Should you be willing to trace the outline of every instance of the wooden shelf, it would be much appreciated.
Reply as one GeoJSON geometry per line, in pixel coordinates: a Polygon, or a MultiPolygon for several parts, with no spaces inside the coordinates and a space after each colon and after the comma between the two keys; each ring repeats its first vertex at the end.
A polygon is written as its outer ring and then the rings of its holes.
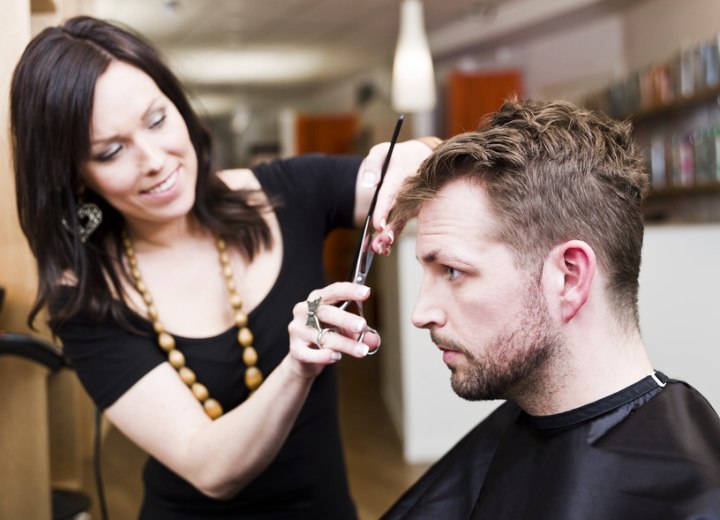
{"type": "Polygon", "coordinates": [[[696,91],[692,96],[678,98],[664,104],[645,109],[641,108],[627,115],[634,123],[644,122],[653,119],[670,115],[681,110],[707,103],[715,97],[720,96],[720,85],[696,91]]]}
{"type": "Polygon", "coordinates": [[[700,184],[687,186],[660,188],[652,188],[650,196],[652,198],[669,198],[690,195],[697,195],[716,194],[720,193],[720,182],[708,182],[700,184]]]}

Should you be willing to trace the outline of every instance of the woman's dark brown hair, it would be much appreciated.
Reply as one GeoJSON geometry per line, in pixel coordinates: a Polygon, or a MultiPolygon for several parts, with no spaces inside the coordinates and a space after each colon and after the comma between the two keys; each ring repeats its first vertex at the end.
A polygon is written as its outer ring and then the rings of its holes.
{"type": "Polygon", "coordinates": [[[37,262],[39,279],[38,292],[28,320],[31,326],[44,305],[51,305],[50,327],[54,331],[64,322],[81,312],[94,319],[109,313],[128,327],[123,305],[116,295],[123,296],[121,277],[127,277],[121,262],[121,233],[123,222],[122,215],[89,189],[83,190],[82,201],[98,203],[103,212],[103,223],[85,243],[63,226],[63,219],[71,230],[79,227],[77,214],[81,167],[89,157],[91,120],[95,84],[111,62],[120,61],[136,67],[149,75],[180,112],[187,126],[198,160],[196,195],[192,212],[201,224],[233,243],[249,259],[272,242],[270,232],[262,216],[263,207],[250,201],[257,198],[247,191],[232,192],[215,174],[210,136],[193,110],[178,80],[163,62],[157,51],[144,39],[128,30],[91,17],[75,17],[59,27],[47,28],[34,38],[25,50],[14,72],[11,89],[11,124],[13,140],[17,206],[21,226],[37,262]],[[73,277],[77,290],[61,305],[55,305],[62,290],[61,282],[73,277]]]}

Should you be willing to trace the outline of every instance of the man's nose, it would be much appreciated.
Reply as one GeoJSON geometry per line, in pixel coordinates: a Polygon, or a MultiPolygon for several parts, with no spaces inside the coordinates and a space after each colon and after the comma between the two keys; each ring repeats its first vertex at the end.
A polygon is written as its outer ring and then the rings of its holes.
{"type": "Polygon", "coordinates": [[[433,293],[432,289],[428,283],[423,283],[415,306],[411,318],[413,325],[418,328],[430,328],[436,326],[442,326],[445,322],[445,314],[442,310],[441,303],[433,293]]]}

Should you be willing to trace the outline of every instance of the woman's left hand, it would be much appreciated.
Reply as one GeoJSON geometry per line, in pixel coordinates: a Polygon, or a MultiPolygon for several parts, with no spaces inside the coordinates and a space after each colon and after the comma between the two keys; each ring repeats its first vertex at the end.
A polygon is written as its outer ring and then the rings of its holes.
{"type": "MultiPolygon", "coordinates": [[[[441,140],[435,138],[422,138],[422,140],[415,139],[396,144],[382,185],[379,192],[375,209],[372,219],[372,226],[378,233],[373,240],[372,246],[376,253],[387,254],[394,239],[394,230],[387,228],[386,219],[405,179],[416,174],[420,165],[432,153],[433,149],[441,140]]],[[[360,220],[364,219],[371,200],[378,182],[390,143],[386,142],[373,146],[360,166],[358,188],[358,201],[356,215],[360,220]]]]}
{"type": "Polygon", "coordinates": [[[309,294],[306,301],[298,302],[293,308],[293,319],[288,326],[290,342],[290,359],[296,372],[302,375],[313,377],[317,376],[325,365],[337,362],[343,353],[360,359],[379,349],[381,339],[373,329],[368,329],[368,324],[364,318],[344,310],[337,306],[342,301],[366,301],[371,291],[368,287],[348,282],[336,282],[321,289],[316,289],[309,294]],[[361,335],[365,331],[369,332],[361,335]]]}

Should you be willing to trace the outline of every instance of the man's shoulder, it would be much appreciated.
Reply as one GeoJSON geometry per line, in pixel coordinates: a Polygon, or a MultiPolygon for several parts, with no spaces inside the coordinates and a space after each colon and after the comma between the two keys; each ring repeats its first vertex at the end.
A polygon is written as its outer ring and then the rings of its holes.
{"type": "Polygon", "coordinates": [[[616,453],[636,454],[642,452],[647,459],[672,459],[678,462],[685,461],[693,466],[695,472],[704,467],[712,467],[715,474],[720,476],[720,417],[702,394],[689,384],[683,381],[669,379],[665,387],[651,399],[631,411],[625,420],[612,429],[598,442],[598,446],[616,453]],[[695,462],[704,461],[696,467],[695,462]]]}

